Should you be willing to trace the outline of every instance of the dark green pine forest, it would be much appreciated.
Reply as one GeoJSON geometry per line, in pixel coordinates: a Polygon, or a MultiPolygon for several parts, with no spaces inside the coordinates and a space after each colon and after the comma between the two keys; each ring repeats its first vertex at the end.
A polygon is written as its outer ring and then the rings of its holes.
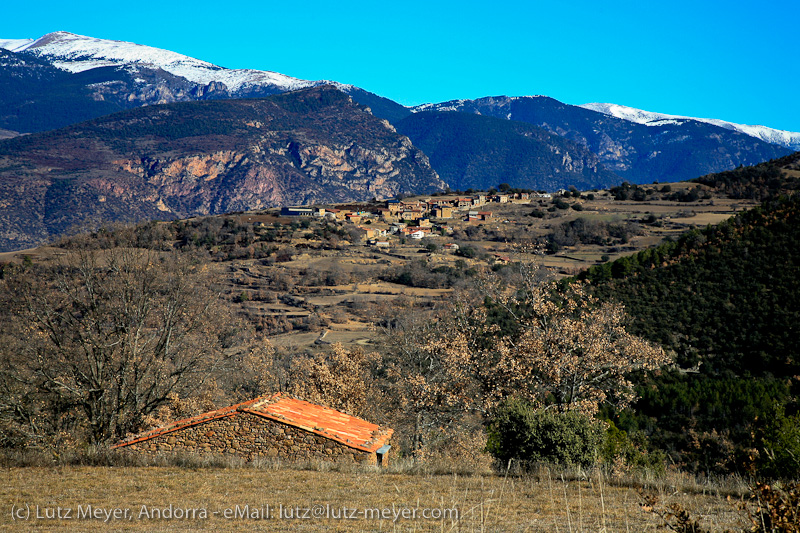
{"type": "Polygon", "coordinates": [[[674,367],[655,376],[639,379],[638,390],[641,398],[631,411],[606,413],[621,430],[646,435],[652,448],[666,451],[672,461],[690,470],[723,473],[759,469],[768,476],[800,472],[800,420],[796,398],[800,388],[800,299],[800,196],[779,195],[795,185],[795,179],[774,170],[800,160],[797,154],[793,158],[700,179],[734,195],[746,194],[769,198],[759,207],[742,213],[714,227],[693,230],[677,240],[587,270],[578,277],[591,283],[595,295],[624,303],[631,318],[630,331],[658,343],[675,355],[674,367]]]}

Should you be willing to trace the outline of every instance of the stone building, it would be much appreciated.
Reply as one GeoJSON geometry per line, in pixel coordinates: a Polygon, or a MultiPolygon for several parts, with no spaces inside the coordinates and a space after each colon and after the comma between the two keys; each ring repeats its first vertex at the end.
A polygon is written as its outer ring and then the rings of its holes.
{"type": "Polygon", "coordinates": [[[381,465],[388,464],[389,441],[394,431],[332,409],[278,393],[192,417],[131,437],[117,444],[112,448],[151,455],[167,453],[189,453],[238,456],[250,460],[257,458],[271,458],[294,462],[314,460],[367,463],[381,465]]]}

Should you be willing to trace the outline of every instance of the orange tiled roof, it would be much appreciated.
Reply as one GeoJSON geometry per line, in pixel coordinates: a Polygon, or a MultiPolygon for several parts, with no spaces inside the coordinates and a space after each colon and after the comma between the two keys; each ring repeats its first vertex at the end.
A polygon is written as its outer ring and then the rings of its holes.
{"type": "Polygon", "coordinates": [[[392,435],[393,429],[383,428],[375,424],[330,408],[287,396],[278,393],[269,398],[265,398],[242,409],[243,411],[274,420],[332,439],[353,448],[365,451],[375,451],[384,445],[392,435]]]}
{"type": "Polygon", "coordinates": [[[185,419],[126,439],[111,448],[117,448],[139,443],[162,435],[221,418],[230,417],[242,412],[277,421],[331,439],[352,448],[363,451],[374,452],[384,445],[394,433],[391,428],[383,428],[377,425],[330,408],[277,393],[270,396],[266,396],[185,419]]]}

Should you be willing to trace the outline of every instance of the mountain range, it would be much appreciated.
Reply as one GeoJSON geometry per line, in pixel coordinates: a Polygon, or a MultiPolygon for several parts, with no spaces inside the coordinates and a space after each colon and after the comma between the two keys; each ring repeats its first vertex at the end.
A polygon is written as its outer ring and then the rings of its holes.
{"type": "Polygon", "coordinates": [[[789,154],[791,150],[779,145],[771,144],[740,132],[694,120],[647,125],[561,102],[545,96],[521,97],[496,96],[470,100],[461,100],[418,106],[414,111],[461,112],[531,124],[587,148],[597,155],[605,168],[618,176],[617,182],[646,183],[684,180],[745,165],[750,165],[789,154]]]}
{"type": "MultiPolygon", "coordinates": [[[[498,96],[408,107],[352,85],[323,80],[303,80],[273,72],[248,69],[229,69],[173,52],[136,44],[57,32],[35,39],[0,39],[0,139],[1,217],[24,225],[8,227],[2,248],[32,244],[57,234],[78,219],[171,217],[317,201],[349,200],[450,187],[456,189],[484,189],[502,183],[533,189],[554,189],[573,185],[587,189],[625,182],[642,183],[688,179],[788,155],[800,144],[800,134],[711,120],[662,115],[609,104],[569,105],[547,97],[498,96]],[[153,188],[151,171],[169,166],[170,159],[205,158],[234,151],[265,173],[280,176],[281,184],[268,193],[241,192],[239,178],[202,180],[172,196],[175,186],[153,188]],[[318,107],[303,120],[293,114],[294,122],[275,119],[276,95],[299,92],[299,101],[316,98],[331,104],[320,115],[318,107]],[[293,155],[292,143],[311,138],[316,148],[335,155],[337,170],[319,171],[306,159],[293,155]],[[393,170],[381,175],[376,169],[383,164],[352,160],[354,147],[365,147],[373,159],[389,161],[393,170]],[[137,205],[129,210],[92,188],[97,182],[137,205]],[[190,143],[171,121],[159,121],[161,109],[192,133],[190,143]],[[20,215],[23,204],[38,221],[27,231],[20,215]],[[130,160],[138,181],[111,163],[130,160]],[[129,120],[148,122],[152,129],[118,127],[129,120]],[[125,131],[130,138],[104,138],[108,130],[125,131]],[[272,149],[267,159],[252,156],[254,149],[272,149]],[[77,173],[81,179],[65,182],[62,172],[77,173]],[[343,120],[333,121],[332,109],[342,110],[343,120]],[[231,101],[225,109],[209,101],[231,101]],[[251,135],[255,122],[267,125],[251,135]],[[2,140],[20,134],[34,134],[21,139],[2,140]],[[379,135],[369,142],[364,132],[379,135]],[[144,115],[129,114],[140,107],[144,115]],[[66,213],[59,205],[73,205],[66,213]]],[[[225,164],[219,176],[240,176],[225,164]]]]}
{"type": "MultiPolygon", "coordinates": [[[[133,43],[94,38],[58,31],[36,39],[0,39],[0,49],[45,59],[53,66],[62,71],[77,73],[104,67],[124,67],[132,74],[155,69],[160,70],[200,86],[210,86],[222,90],[221,83],[230,98],[243,98],[261,96],[331,83],[348,94],[364,91],[354,86],[327,80],[308,81],[273,72],[249,69],[229,69],[171,51],[133,43]]],[[[763,126],[743,125],[717,119],[707,119],[650,112],[616,104],[600,103],[588,103],[580,107],[633,122],[655,126],[660,122],[689,120],[703,122],[744,133],[767,142],[795,150],[800,149],[800,133],[774,129],[763,126]]],[[[385,99],[384,104],[393,108],[390,112],[402,114],[400,105],[385,99]]],[[[431,104],[413,107],[411,111],[428,110],[431,104]]],[[[140,77],[139,82],[147,81],[140,77]]]]}
{"type": "Polygon", "coordinates": [[[0,251],[23,248],[42,243],[76,226],[93,225],[99,220],[136,221],[152,219],[170,219],[284,205],[343,202],[438,191],[446,187],[429,164],[427,157],[387,122],[374,116],[333,86],[324,85],[263,98],[175,103],[131,109],[56,130],[20,136],[0,142],[0,251]]]}
{"type": "Polygon", "coordinates": [[[749,135],[769,143],[785,147],[796,151],[800,149],[800,133],[776,129],[758,125],[750,125],[738,124],[722,120],[690,117],[651,112],[616,104],[602,103],[590,103],[579,106],[584,108],[633,122],[650,126],[660,126],[668,123],[679,124],[688,121],[696,121],[710,124],[749,135]]]}

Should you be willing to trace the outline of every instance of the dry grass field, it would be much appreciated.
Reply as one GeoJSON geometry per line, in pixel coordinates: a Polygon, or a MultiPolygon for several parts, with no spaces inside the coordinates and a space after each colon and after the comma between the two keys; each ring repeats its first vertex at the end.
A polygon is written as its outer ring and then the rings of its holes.
{"type": "MultiPolygon", "coordinates": [[[[644,482],[664,506],[677,502],[711,531],[742,528],[742,515],[725,496],[741,497],[747,490],[742,486],[703,485],[676,472],[655,480],[619,480],[596,474],[568,477],[545,469],[525,476],[408,474],[400,465],[383,470],[312,465],[305,469],[262,464],[222,468],[211,464],[193,466],[0,468],[0,531],[329,531],[352,532],[377,531],[540,532],[638,532],[664,530],[658,517],[641,509],[640,487],[644,482]]],[[[414,287],[386,281],[385,273],[420,260],[430,267],[462,265],[458,269],[492,265],[492,254],[508,255],[511,261],[536,260],[559,276],[574,274],[586,267],[658,244],[666,237],[676,237],[692,227],[713,224],[756,204],[720,198],[689,203],[656,200],[647,202],[615,201],[606,193],[597,193],[594,200],[580,198],[582,209],[550,210],[545,218],[529,216],[539,202],[488,206],[495,216],[489,226],[501,237],[525,226],[534,235],[546,235],[565,222],[581,218],[605,222],[632,221],[642,229],[624,244],[565,246],[555,254],[541,255],[521,251],[511,239],[481,237],[461,241],[480,248],[484,255],[468,258],[422,248],[421,242],[402,242],[393,236],[390,252],[350,243],[327,247],[304,237],[307,227],[275,245],[293,250],[288,259],[241,258],[208,262],[225,298],[237,303],[243,315],[260,322],[274,347],[291,355],[324,348],[326,344],[365,345],[379,338],[378,319],[389,310],[410,309],[419,314],[447,304],[452,289],[414,287]],[[658,224],[644,223],[645,218],[658,218],[658,224]]],[[[57,249],[44,248],[0,255],[0,261],[25,261],[25,255],[40,256],[64,253],[57,249]]],[[[294,221],[264,214],[243,214],[239,222],[290,225],[294,221]]],[[[455,220],[447,224],[463,233],[470,223],[455,220]]],[[[436,237],[439,246],[456,239],[436,237]]],[[[675,191],[685,185],[671,184],[675,191]]]]}
{"type": "MultiPolygon", "coordinates": [[[[348,532],[385,531],[532,532],[634,532],[657,531],[660,520],[640,508],[641,497],[636,489],[612,484],[594,474],[579,480],[565,479],[544,469],[535,476],[477,476],[404,474],[368,469],[334,471],[269,468],[85,467],[17,468],[0,470],[1,531],[191,531],[195,530],[234,531],[325,531],[348,532]],[[442,514],[448,518],[425,518],[442,514]],[[88,516],[89,508],[97,517],[88,516]]],[[[741,516],[727,499],[696,486],[691,490],[663,480],[652,488],[662,503],[679,503],[691,511],[704,527],[717,531],[740,526],[741,516]]]]}

